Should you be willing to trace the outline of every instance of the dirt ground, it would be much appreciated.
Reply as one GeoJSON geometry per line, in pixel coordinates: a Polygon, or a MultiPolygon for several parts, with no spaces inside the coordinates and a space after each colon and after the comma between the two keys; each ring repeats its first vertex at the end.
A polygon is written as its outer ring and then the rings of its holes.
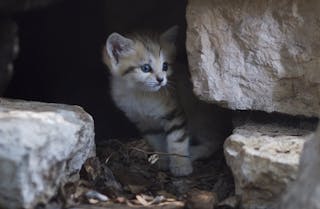
{"type": "Polygon", "coordinates": [[[234,185],[231,173],[225,162],[222,151],[216,154],[209,159],[202,161],[198,161],[194,163],[194,173],[186,177],[174,177],[167,171],[162,171],[158,169],[156,161],[159,155],[152,152],[146,143],[142,140],[111,140],[97,145],[97,157],[88,159],[84,165],[80,173],[81,178],[80,181],[67,183],[64,187],[60,188],[59,193],[45,209],[61,208],[78,209],[99,209],[106,208],[115,209],[146,208],[180,209],[180,208],[201,209],[237,209],[239,203],[238,199],[234,194],[234,185]]]}

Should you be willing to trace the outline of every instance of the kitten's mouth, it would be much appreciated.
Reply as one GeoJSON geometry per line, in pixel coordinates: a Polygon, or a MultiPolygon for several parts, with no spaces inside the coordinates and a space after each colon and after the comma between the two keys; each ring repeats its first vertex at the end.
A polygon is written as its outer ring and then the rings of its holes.
{"type": "Polygon", "coordinates": [[[154,84],[156,85],[148,86],[148,90],[151,91],[157,91],[161,89],[161,88],[165,86],[166,85],[160,84],[154,84]]]}
{"type": "Polygon", "coordinates": [[[153,92],[158,91],[163,87],[167,85],[164,83],[157,83],[147,84],[143,83],[145,84],[141,85],[142,90],[147,91],[153,92]]]}
{"type": "Polygon", "coordinates": [[[151,91],[156,91],[161,90],[159,89],[163,86],[159,84],[154,85],[151,89],[151,91]]]}
{"type": "Polygon", "coordinates": [[[168,84],[166,83],[162,83],[160,84],[156,84],[156,86],[158,86],[160,88],[164,87],[168,84]]]}

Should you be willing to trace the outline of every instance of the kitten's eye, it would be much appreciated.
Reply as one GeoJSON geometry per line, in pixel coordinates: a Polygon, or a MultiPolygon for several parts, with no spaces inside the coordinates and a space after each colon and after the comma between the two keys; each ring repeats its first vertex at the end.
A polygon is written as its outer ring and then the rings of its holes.
{"type": "Polygon", "coordinates": [[[141,66],[141,70],[146,73],[153,71],[152,70],[151,66],[149,64],[145,64],[141,66]]]}
{"type": "Polygon", "coordinates": [[[167,71],[168,69],[168,64],[169,63],[165,62],[164,61],[162,69],[163,71],[167,71]]]}

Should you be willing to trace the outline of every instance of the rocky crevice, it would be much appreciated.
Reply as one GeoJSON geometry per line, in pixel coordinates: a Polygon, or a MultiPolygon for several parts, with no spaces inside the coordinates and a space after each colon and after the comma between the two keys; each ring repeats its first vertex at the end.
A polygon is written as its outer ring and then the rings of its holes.
{"type": "MultiPolygon", "coordinates": [[[[320,24],[319,17],[320,3],[316,0],[312,0],[307,3],[301,0],[277,0],[253,2],[248,0],[235,1],[205,0],[201,1],[189,0],[187,10],[187,49],[189,65],[195,92],[202,100],[235,110],[278,112],[294,116],[299,125],[291,126],[289,116],[269,118],[262,122],[249,120],[235,124],[233,133],[226,140],[224,147],[224,154],[234,176],[236,195],[240,197],[242,209],[265,209],[278,208],[280,202],[281,208],[320,208],[318,186],[319,174],[319,132],[312,136],[316,122],[311,122],[295,116],[317,117],[320,109],[320,75],[319,71],[320,57],[320,24]]],[[[79,170],[86,158],[95,155],[93,119],[79,107],[0,99],[0,137],[6,140],[0,141],[0,177],[6,181],[0,181],[0,204],[8,208],[31,208],[39,202],[45,202],[56,192],[59,185],[63,182],[77,179],[79,170]]],[[[59,0],[34,0],[14,1],[0,1],[0,30],[5,32],[0,34],[0,95],[2,95],[12,76],[13,70],[13,62],[19,51],[17,32],[18,28],[11,15],[32,9],[44,7],[59,0]]],[[[120,12],[110,12],[109,21],[120,12]]],[[[153,8],[150,3],[146,7],[153,8]]]]}

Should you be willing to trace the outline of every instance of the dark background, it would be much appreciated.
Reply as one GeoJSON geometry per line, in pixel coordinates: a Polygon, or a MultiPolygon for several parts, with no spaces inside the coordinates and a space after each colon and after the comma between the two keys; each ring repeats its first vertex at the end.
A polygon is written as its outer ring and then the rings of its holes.
{"type": "Polygon", "coordinates": [[[80,105],[95,118],[96,140],[104,140],[115,137],[137,136],[138,134],[135,128],[113,104],[108,93],[109,92],[108,71],[101,61],[101,52],[108,34],[115,31],[122,33],[144,28],[159,31],[164,30],[178,23],[182,35],[180,39],[180,54],[179,59],[186,62],[184,45],[186,0],[139,0],[135,1],[129,0],[63,0],[46,8],[15,15],[19,27],[20,49],[19,55],[15,63],[15,74],[5,93],[5,97],[29,100],[80,105]]]}

